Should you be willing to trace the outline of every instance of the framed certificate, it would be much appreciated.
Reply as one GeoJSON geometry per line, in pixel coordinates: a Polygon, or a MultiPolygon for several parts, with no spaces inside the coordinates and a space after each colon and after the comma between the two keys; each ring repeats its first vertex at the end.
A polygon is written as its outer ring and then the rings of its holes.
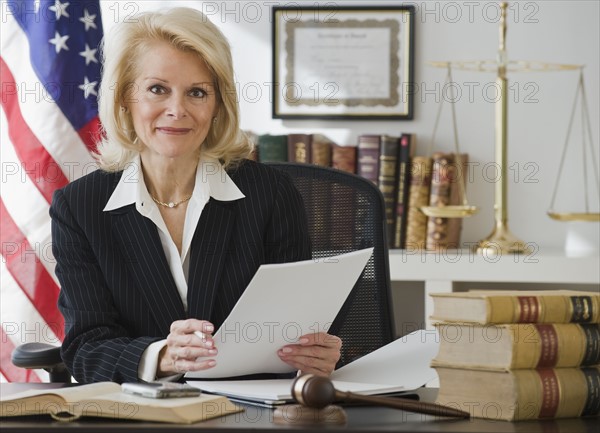
{"type": "Polygon", "coordinates": [[[402,119],[409,120],[413,118],[414,6],[347,7],[319,6],[315,7],[274,7],[272,19],[273,31],[273,118],[292,119],[402,119]]]}

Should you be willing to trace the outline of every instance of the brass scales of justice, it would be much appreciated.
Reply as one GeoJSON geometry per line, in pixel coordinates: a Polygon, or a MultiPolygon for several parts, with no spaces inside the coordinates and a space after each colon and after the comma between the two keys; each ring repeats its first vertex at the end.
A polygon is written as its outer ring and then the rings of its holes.
{"type": "MultiPolygon", "coordinates": [[[[550,71],[580,70],[580,77],[556,182],[548,216],[559,221],[585,221],[596,222],[600,221],[600,213],[590,211],[588,201],[588,189],[586,169],[586,141],[589,145],[590,158],[592,162],[596,187],[600,188],[599,179],[584,88],[583,65],[559,64],[525,61],[508,61],[506,49],[506,15],[508,2],[500,2],[501,13],[499,35],[499,48],[497,60],[454,62],[449,61],[431,62],[431,66],[447,69],[446,83],[452,83],[451,69],[455,69],[482,72],[497,72],[496,85],[499,90],[499,95],[495,109],[495,162],[499,169],[500,180],[495,184],[495,225],[490,235],[478,242],[474,249],[479,253],[487,255],[506,254],[530,254],[531,250],[526,243],[513,234],[508,227],[507,154],[508,86],[507,72],[550,71]],[[584,180],[585,208],[583,212],[557,212],[553,210],[560,177],[562,172],[578,98],[581,92],[581,102],[583,138],[582,142],[584,155],[584,180]]],[[[471,216],[478,212],[478,208],[468,204],[464,183],[459,180],[459,193],[462,198],[462,204],[442,207],[428,206],[419,209],[427,216],[445,218],[462,218],[471,216]]],[[[454,144],[457,161],[457,166],[461,164],[453,97],[451,103],[454,132],[454,144]]],[[[441,101],[437,116],[431,142],[432,147],[439,120],[443,101],[441,101]]]]}

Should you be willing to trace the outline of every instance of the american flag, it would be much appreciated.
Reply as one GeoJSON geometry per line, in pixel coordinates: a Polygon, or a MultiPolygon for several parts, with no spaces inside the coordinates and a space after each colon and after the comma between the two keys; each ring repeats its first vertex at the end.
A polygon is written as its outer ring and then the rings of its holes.
{"type": "Polygon", "coordinates": [[[100,78],[99,43],[103,35],[99,1],[79,1],[1,0],[1,54],[0,63],[1,91],[0,159],[2,177],[0,203],[1,228],[0,233],[2,261],[0,265],[0,308],[2,328],[0,362],[0,380],[5,381],[39,381],[48,378],[43,371],[28,372],[13,366],[10,360],[11,351],[23,342],[37,341],[59,344],[63,337],[63,319],[56,306],[60,286],[54,273],[55,262],[51,250],[50,220],[48,211],[53,191],[96,168],[91,154],[99,132],[97,97],[100,78]]]}

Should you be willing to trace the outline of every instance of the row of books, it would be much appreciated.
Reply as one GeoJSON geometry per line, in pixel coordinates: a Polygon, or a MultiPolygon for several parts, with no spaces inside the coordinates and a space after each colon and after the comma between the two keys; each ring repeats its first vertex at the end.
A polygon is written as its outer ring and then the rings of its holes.
{"type": "Polygon", "coordinates": [[[600,297],[599,293],[558,290],[554,291],[476,291],[461,293],[433,294],[434,304],[433,320],[439,333],[440,343],[438,354],[431,362],[441,380],[437,402],[470,412],[473,417],[512,421],[516,420],[594,416],[600,415],[600,297]]]}
{"type": "Polygon", "coordinates": [[[442,250],[450,248],[459,248],[462,220],[457,218],[438,218],[428,217],[419,210],[422,206],[443,206],[460,204],[460,182],[465,182],[464,170],[468,161],[468,155],[462,153],[460,168],[456,163],[454,154],[435,153],[430,157],[415,156],[417,137],[413,134],[403,134],[396,136],[368,134],[360,135],[356,146],[340,146],[322,134],[256,135],[250,134],[256,143],[254,158],[261,162],[284,161],[316,164],[335,168],[359,175],[377,184],[384,196],[387,225],[388,248],[442,250]]]}

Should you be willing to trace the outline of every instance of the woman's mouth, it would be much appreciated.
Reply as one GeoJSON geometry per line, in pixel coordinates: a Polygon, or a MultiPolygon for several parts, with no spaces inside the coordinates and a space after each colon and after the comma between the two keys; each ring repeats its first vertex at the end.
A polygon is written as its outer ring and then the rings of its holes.
{"type": "Polygon", "coordinates": [[[160,127],[156,128],[159,132],[170,135],[182,135],[186,134],[191,131],[191,128],[183,128],[163,127],[160,127]]]}

